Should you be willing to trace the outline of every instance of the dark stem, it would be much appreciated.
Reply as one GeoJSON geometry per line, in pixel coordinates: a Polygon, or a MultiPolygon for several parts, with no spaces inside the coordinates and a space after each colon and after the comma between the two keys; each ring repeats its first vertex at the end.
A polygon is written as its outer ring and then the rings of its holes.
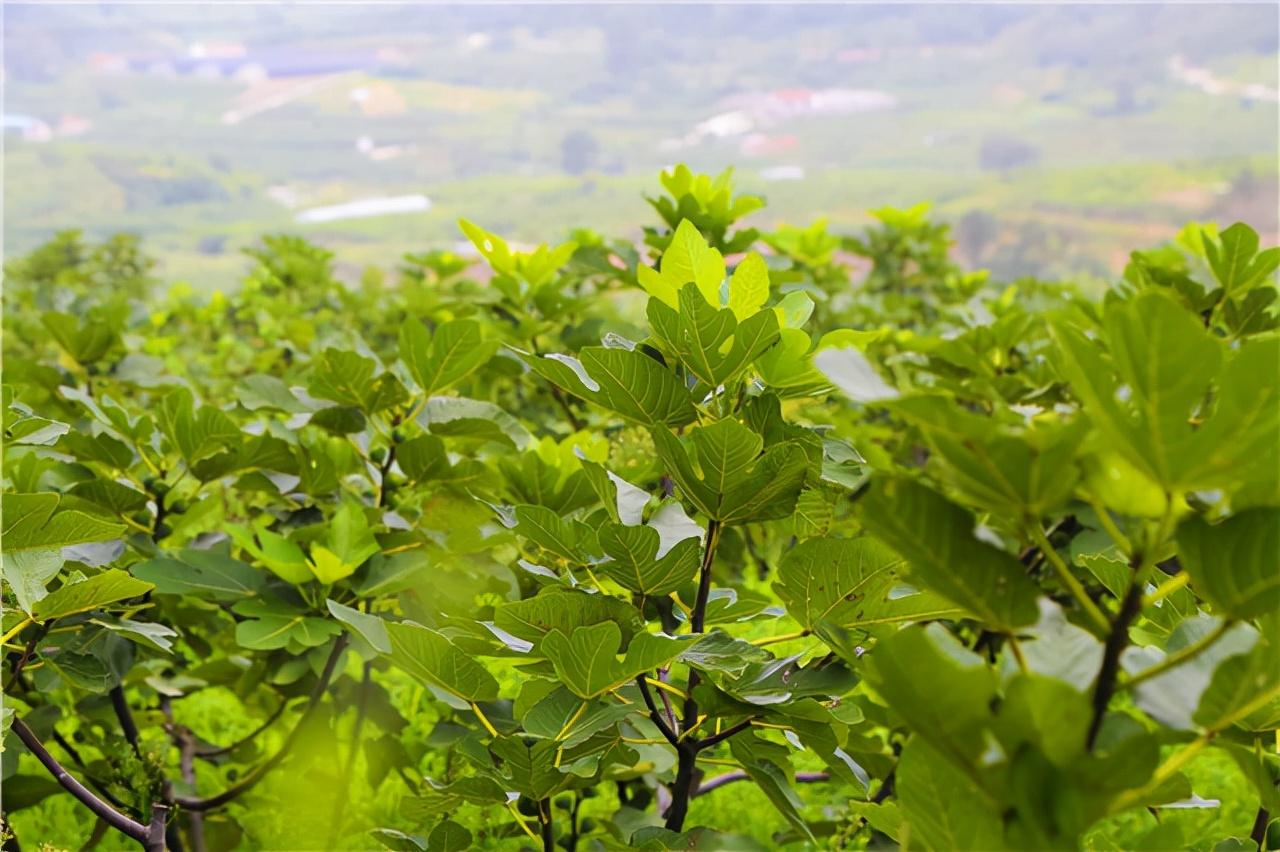
{"type": "Polygon", "coordinates": [[[272,769],[287,757],[303,727],[317,708],[327,688],[348,641],[348,634],[343,633],[336,639],[321,675],[309,696],[307,703],[294,726],[287,735],[284,742],[276,753],[249,772],[241,782],[210,798],[175,797],[175,802],[187,810],[203,812],[214,809],[232,801],[252,788],[272,769]]]}
{"type": "Polygon", "coordinates": [[[664,498],[670,498],[674,493],[674,481],[671,476],[664,474],[661,478],[662,493],[664,498]]]}
{"type": "Polygon", "coordinates": [[[87,774],[88,771],[87,766],[79,752],[56,728],[52,728],[52,739],[56,743],[64,750],[71,759],[74,764],[87,774]]]}
{"type": "Polygon", "coordinates": [[[66,752],[76,766],[82,773],[88,785],[93,788],[96,793],[118,810],[131,816],[135,814],[136,810],[122,801],[111,793],[106,782],[92,775],[79,752],[55,727],[52,731],[52,738],[55,743],[66,752]]]}
{"type": "Polygon", "coordinates": [[[551,808],[551,802],[549,798],[545,798],[538,801],[538,813],[540,828],[540,834],[544,852],[555,852],[555,847],[551,808]]]}
{"type": "Polygon", "coordinates": [[[700,740],[695,744],[698,751],[710,748],[728,739],[746,729],[750,726],[755,717],[750,717],[726,729],[720,733],[700,740]]]}
{"type": "Polygon", "coordinates": [[[699,584],[695,601],[690,620],[691,633],[699,634],[704,632],[705,613],[712,584],[712,567],[721,529],[720,522],[716,520],[709,520],[705,548],[699,574],[699,584]]]}
{"type": "MultiPolygon", "coordinates": [[[[695,798],[711,792],[728,784],[748,779],[749,777],[745,771],[738,770],[729,772],[703,782],[693,794],[695,798]]],[[[816,783],[831,780],[828,772],[796,772],[795,777],[795,783],[816,783]]]]}
{"type": "Polygon", "coordinates": [[[1131,582],[1117,614],[1114,619],[1104,647],[1104,653],[1092,696],[1092,716],[1086,740],[1087,749],[1092,750],[1101,727],[1111,698],[1114,693],[1119,670],[1120,656],[1129,643],[1129,628],[1141,610],[1143,593],[1138,582],[1131,582]]]}
{"type": "Polygon", "coordinates": [[[115,713],[119,721],[123,734],[137,756],[141,756],[139,741],[139,732],[126,699],[122,685],[118,684],[109,691],[111,702],[115,713]]]}
{"type": "Polygon", "coordinates": [[[894,791],[896,779],[896,766],[886,776],[880,787],[871,799],[872,803],[877,804],[883,803],[894,791]]]}
{"type": "Polygon", "coordinates": [[[570,832],[566,842],[566,852],[576,852],[579,835],[579,811],[582,799],[580,792],[575,791],[570,812],[570,832]]]}
{"type": "Polygon", "coordinates": [[[157,802],[152,805],[151,821],[147,831],[147,836],[143,841],[143,845],[146,852],[166,852],[166,823],[170,805],[162,802],[157,802]]]}
{"type": "Polygon", "coordinates": [[[577,415],[573,410],[568,399],[561,390],[561,389],[554,385],[550,385],[551,393],[564,412],[574,432],[581,431],[585,424],[577,415]]]}
{"type": "MultiPolygon", "coordinates": [[[[177,822],[175,821],[170,823],[166,826],[165,833],[165,841],[167,845],[167,852],[185,852],[185,848],[177,822]]],[[[193,814],[189,816],[197,816],[193,814]]]]}
{"type": "MultiPolygon", "coordinates": [[[[709,520],[704,551],[699,573],[699,583],[694,606],[690,616],[690,629],[693,634],[705,633],[705,615],[712,583],[712,568],[721,530],[720,522],[716,520],[709,520]]],[[[696,669],[690,668],[686,689],[686,697],[683,710],[683,725],[686,730],[696,725],[697,713],[697,705],[694,697],[694,691],[700,681],[700,676],[696,669]]]]}
{"type": "MultiPolygon", "coordinates": [[[[666,690],[661,690],[659,696],[661,699],[665,716],[673,730],[678,733],[678,725],[676,715],[667,694],[666,690]]],[[[658,679],[663,682],[668,682],[668,669],[658,669],[658,679]]]]}
{"type": "Polygon", "coordinates": [[[643,675],[635,679],[642,697],[648,709],[650,718],[666,740],[674,746],[679,747],[679,741],[677,735],[663,718],[653,699],[643,675]]]}
{"type": "Polygon", "coordinates": [[[377,505],[380,509],[385,507],[387,494],[387,478],[391,468],[395,461],[396,449],[396,445],[392,444],[386,455],[384,462],[380,468],[378,495],[377,505]]]}
{"type": "Polygon", "coordinates": [[[48,632],[56,619],[52,619],[40,625],[36,631],[29,638],[21,654],[14,664],[10,678],[4,685],[2,692],[6,694],[10,693],[15,685],[20,684],[22,672],[34,652],[35,647],[38,643],[48,632]]]}
{"type": "MultiPolygon", "coordinates": [[[[574,432],[581,431],[585,424],[574,412],[567,398],[559,387],[553,384],[549,384],[551,394],[564,412],[574,432]]],[[[542,352],[535,334],[531,339],[531,347],[535,355],[541,356],[542,352]]],[[[515,317],[511,318],[515,323],[515,317]]]]}
{"type": "Polygon", "coordinates": [[[1257,843],[1259,849],[1265,849],[1264,844],[1270,819],[1269,811],[1264,807],[1259,807],[1251,831],[1250,838],[1257,843]]]}
{"type": "MultiPolygon", "coordinates": [[[[692,796],[696,786],[697,769],[696,764],[697,754],[702,744],[694,740],[675,743],[678,759],[676,777],[670,789],[672,799],[665,816],[665,828],[678,832],[682,830],[692,796]]],[[[705,614],[712,583],[712,568],[720,535],[721,527],[719,520],[711,519],[708,523],[704,552],[699,572],[699,583],[694,605],[690,617],[691,633],[700,634],[705,631],[705,614]]],[[[686,696],[683,709],[683,727],[687,732],[697,723],[698,704],[693,696],[700,679],[697,669],[690,668],[686,688],[686,696]]]]}
{"type": "Polygon", "coordinates": [[[333,816],[329,831],[328,848],[337,848],[336,841],[341,827],[348,798],[347,794],[352,773],[359,750],[362,731],[365,720],[372,668],[371,662],[365,662],[357,700],[357,708],[351,736],[350,746],[337,790],[333,816]]]}
{"type": "Polygon", "coordinates": [[[187,847],[182,844],[182,833],[178,828],[178,823],[175,821],[165,826],[164,833],[164,842],[169,844],[168,852],[187,852],[187,847]]]}
{"type": "Polygon", "coordinates": [[[287,702],[282,700],[276,710],[254,730],[239,740],[229,745],[220,747],[203,747],[193,743],[194,754],[202,758],[212,758],[230,753],[249,743],[269,728],[283,713],[287,707],[287,702]]]}
{"type": "Polygon", "coordinates": [[[11,725],[13,731],[28,749],[63,788],[111,827],[140,843],[147,843],[150,829],[115,809],[98,797],[67,772],[49,752],[23,720],[15,717],[11,725]]]}
{"type": "Polygon", "coordinates": [[[689,804],[695,788],[697,751],[690,743],[682,743],[677,746],[678,762],[676,778],[671,786],[671,802],[666,812],[664,825],[668,830],[681,832],[688,812],[689,804]]]}

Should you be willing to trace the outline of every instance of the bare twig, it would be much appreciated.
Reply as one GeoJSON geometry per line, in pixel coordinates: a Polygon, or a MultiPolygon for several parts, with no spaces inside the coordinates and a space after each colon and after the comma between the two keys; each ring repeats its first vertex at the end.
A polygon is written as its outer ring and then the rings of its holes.
{"type": "Polygon", "coordinates": [[[239,797],[260,782],[265,775],[288,756],[297,737],[308,720],[315,711],[328,686],[348,640],[348,635],[344,632],[336,639],[323,671],[311,693],[307,703],[294,726],[277,752],[249,772],[241,782],[210,798],[202,799],[191,797],[175,797],[175,802],[187,810],[208,811],[220,807],[239,797]]]}
{"type": "Polygon", "coordinates": [[[139,741],[139,732],[124,694],[123,686],[118,684],[109,691],[110,699],[115,713],[120,723],[123,734],[137,756],[141,756],[139,741]]]}
{"type": "Polygon", "coordinates": [[[268,729],[283,713],[288,706],[288,702],[282,700],[277,708],[254,730],[235,742],[225,746],[217,747],[203,747],[197,744],[194,747],[194,754],[199,757],[208,759],[231,753],[250,742],[268,729]]]}
{"type": "MultiPolygon", "coordinates": [[[[711,792],[721,787],[738,781],[747,780],[749,776],[745,771],[738,770],[729,772],[703,782],[693,794],[695,798],[711,792]]],[[[817,783],[830,780],[830,774],[826,772],[796,772],[795,777],[795,783],[817,783]]]]}

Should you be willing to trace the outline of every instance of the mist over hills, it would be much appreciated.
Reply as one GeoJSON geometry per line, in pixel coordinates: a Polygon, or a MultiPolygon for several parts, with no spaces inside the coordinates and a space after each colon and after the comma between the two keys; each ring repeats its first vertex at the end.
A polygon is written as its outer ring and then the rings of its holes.
{"type": "Polygon", "coordinates": [[[141,232],[167,275],[208,287],[233,285],[244,263],[238,251],[262,232],[295,231],[333,248],[347,263],[392,265],[400,253],[456,241],[459,215],[523,240],[550,240],[578,221],[636,231],[652,217],[642,198],[660,169],[680,160],[707,171],[735,164],[743,187],[769,199],[759,221],[807,222],[821,209],[840,230],[864,221],[866,208],[933,201],[937,215],[956,224],[962,258],[1003,275],[1110,275],[1123,265],[1125,247],[1165,240],[1186,220],[1246,220],[1263,232],[1276,233],[1277,8],[1265,6],[792,6],[761,4],[705,6],[101,6],[16,6],[5,9],[6,254],[27,250],[61,228],[141,232]]]}

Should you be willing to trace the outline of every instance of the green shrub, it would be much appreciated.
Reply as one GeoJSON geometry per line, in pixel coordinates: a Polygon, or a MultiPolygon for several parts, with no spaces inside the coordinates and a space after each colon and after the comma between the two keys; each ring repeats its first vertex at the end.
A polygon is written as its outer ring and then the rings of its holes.
{"type": "Polygon", "coordinates": [[[951,849],[1239,847],[1262,840],[1277,806],[1275,732],[1280,725],[1280,407],[1275,272],[1280,256],[1246,226],[1188,228],[1176,245],[1134,254],[1124,277],[1098,303],[1062,283],[996,284],[949,261],[950,234],[921,208],[876,211],[877,224],[858,236],[831,235],[823,223],[762,233],[739,222],[764,202],[683,168],[667,175],[642,247],[580,229],[563,245],[521,250],[468,221],[460,224],[489,267],[482,277],[447,251],[405,257],[398,282],[373,273],[351,288],[335,276],[330,253],[292,237],[265,238],[239,291],[200,302],[181,288],[150,298],[149,265],[127,241],[93,249],[71,234],[10,265],[4,340],[5,818],[22,843],[81,844],[111,829],[150,848],[559,848],[740,849],[796,845],[951,849]]]}

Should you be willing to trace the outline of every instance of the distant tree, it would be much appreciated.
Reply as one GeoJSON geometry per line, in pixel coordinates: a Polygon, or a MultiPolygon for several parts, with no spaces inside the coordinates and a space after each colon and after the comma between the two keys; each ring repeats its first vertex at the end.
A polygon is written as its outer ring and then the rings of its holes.
{"type": "Polygon", "coordinates": [[[561,144],[562,167],[567,174],[580,175],[592,168],[599,153],[599,144],[595,136],[588,131],[582,130],[575,130],[565,136],[561,144]]]}
{"type": "Polygon", "coordinates": [[[1133,81],[1129,79],[1120,79],[1113,85],[1114,97],[1114,110],[1116,114],[1122,115],[1134,112],[1137,108],[1136,87],[1133,81]]]}
{"type": "Polygon", "coordinates": [[[219,255],[223,253],[225,245],[227,239],[226,235],[216,234],[211,234],[201,238],[198,243],[198,249],[202,254],[209,255],[219,255]]]}
{"type": "Polygon", "coordinates": [[[1039,160],[1040,152],[1037,147],[1014,136],[999,135],[986,137],[982,142],[979,151],[979,164],[982,169],[1003,172],[1034,164],[1039,160]]]}
{"type": "Polygon", "coordinates": [[[956,236],[958,244],[970,265],[980,262],[984,253],[995,240],[999,233],[999,223],[995,216],[984,210],[970,210],[961,217],[956,226],[956,236]]]}

